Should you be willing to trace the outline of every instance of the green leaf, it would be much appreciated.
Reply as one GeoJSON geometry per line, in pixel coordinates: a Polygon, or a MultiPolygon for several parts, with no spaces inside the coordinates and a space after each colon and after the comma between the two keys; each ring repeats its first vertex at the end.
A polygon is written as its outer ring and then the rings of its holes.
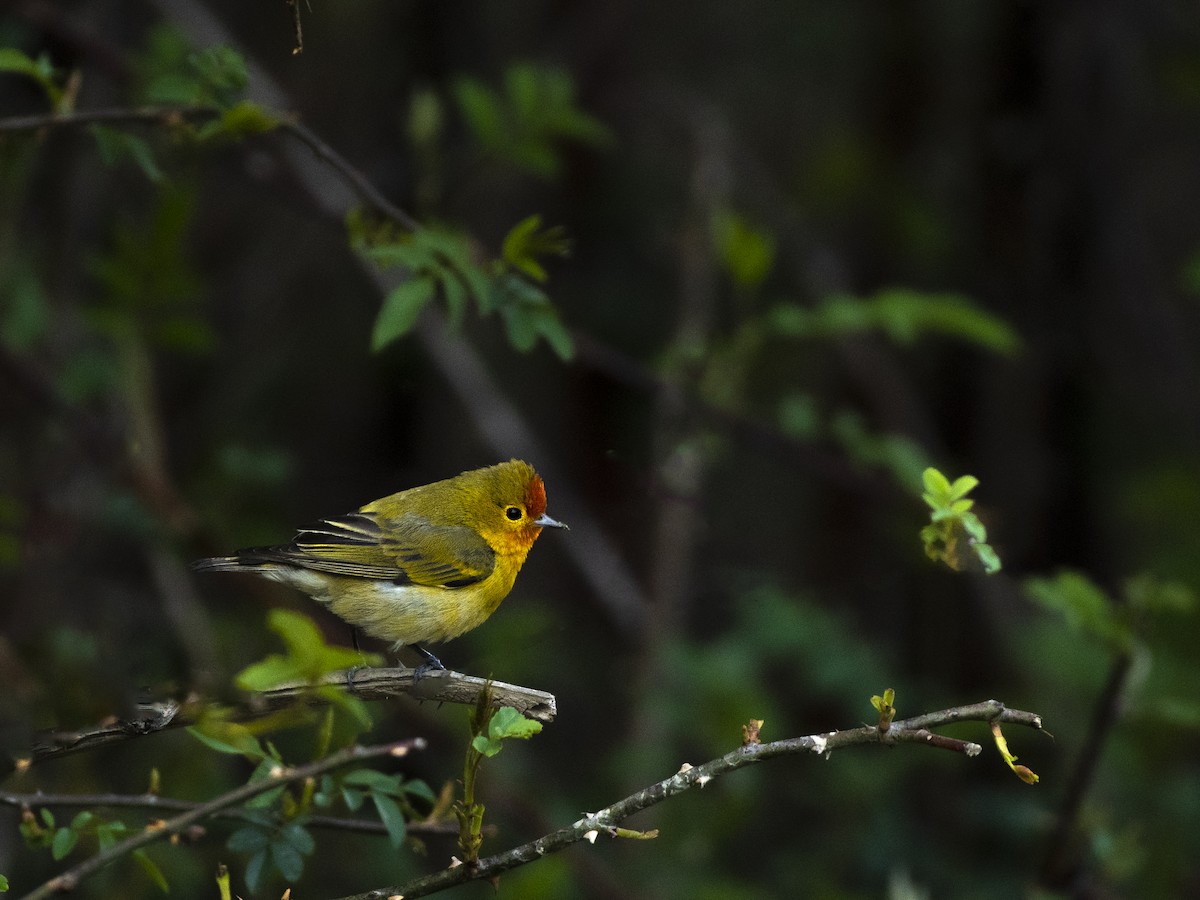
{"type": "Polygon", "coordinates": [[[51,846],[51,851],[53,859],[57,861],[61,860],[68,855],[75,846],[79,836],[79,833],[69,828],[58,828],[55,834],[51,846]]]}
{"type": "Polygon", "coordinates": [[[492,718],[489,727],[489,736],[495,740],[513,738],[527,739],[542,731],[542,724],[538,721],[527,718],[514,708],[505,706],[498,709],[492,718]]]}
{"type": "Polygon", "coordinates": [[[949,488],[950,500],[956,500],[962,498],[979,484],[978,479],[970,475],[963,475],[956,479],[949,488]]]}
{"type": "Polygon", "coordinates": [[[230,835],[226,843],[226,848],[230,851],[236,853],[253,853],[269,845],[271,841],[271,836],[269,832],[257,826],[246,826],[235,831],[230,835]]]}
{"type": "Polygon", "coordinates": [[[302,822],[294,820],[283,827],[280,831],[282,837],[301,854],[310,855],[315,849],[315,841],[311,834],[302,822]]]}
{"type": "Polygon", "coordinates": [[[436,801],[436,796],[431,788],[425,781],[418,779],[409,780],[404,783],[404,790],[406,794],[426,800],[432,803],[436,801]]]}
{"type": "Polygon", "coordinates": [[[352,649],[328,645],[313,621],[303,614],[288,610],[275,609],[268,615],[268,626],[282,638],[286,646],[286,655],[273,654],[243,670],[237,677],[236,682],[243,690],[264,691],[290,681],[316,682],[326,674],[356,665],[378,663],[380,656],[373,654],[362,654],[352,649]]]}
{"type": "Polygon", "coordinates": [[[247,886],[251,892],[256,892],[260,883],[267,859],[268,847],[264,847],[254,854],[247,863],[244,876],[247,886]]]}
{"type": "Polygon", "coordinates": [[[371,796],[381,821],[387,830],[390,843],[393,849],[397,849],[403,844],[406,834],[406,822],[399,806],[391,797],[378,793],[371,796]]]}
{"type": "Polygon", "coordinates": [[[221,721],[214,718],[203,718],[195,725],[187,727],[187,732],[210,748],[222,753],[234,755],[243,755],[253,759],[263,759],[267,755],[256,737],[245,726],[235,723],[221,721]]]}
{"type": "Polygon", "coordinates": [[[715,244],[725,269],[735,284],[744,289],[752,289],[758,287],[770,273],[775,257],[775,240],[769,233],[755,228],[744,218],[736,213],[724,209],[715,215],[712,226],[715,244]]]}
{"type": "Polygon", "coordinates": [[[371,349],[376,352],[409,332],[414,325],[425,306],[434,296],[435,286],[433,281],[428,277],[410,278],[398,286],[387,295],[376,321],[371,340],[371,349]]]}
{"type": "Polygon", "coordinates": [[[73,830],[78,832],[87,826],[95,817],[93,812],[85,810],[78,813],[73,819],[69,827],[73,830]]]}
{"type": "Polygon", "coordinates": [[[447,268],[438,272],[438,277],[446,303],[449,316],[449,323],[452,328],[459,328],[466,313],[468,302],[468,291],[464,282],[453,269],[447,268]]]}
{"type": "Polygon", "coordinates": [[[248,75],[244,59],[239,53],[227,46],[216,46],[192,55],[187,62],[198,77],[201,90],[197,101],[201,103],[211,103],[224,108],[231,107],[248,84],[248,75]]]}
{"type": "Polygon", "coordinates": [[[108,126],[93,125],[90,130],[96,141],[100,157],[106,165],[114,166],[125,159],[129,159],[137,165],[151,182],[158,183],[164,180],[164,174],[158,165],[153,152],[148,142],[140,136],[108,126]]]}
{"type": "Polygon", "coordinates": [[[475,139],[485,146],[493,146],[499,143],[504,129],[498,95],[490,88],[475,79],[462,78],[455,85],[453,91],[455,99],[469,127],[474,133],[475,139]]]}
{"type": "Polygon", "coordinates": [[[275,866],[286,881],[295,882],[302,876],[304,867],[304,859],[300,852],[288,842],[280,840],[270,844],[270,854],[275,866]]]}
{"type": "Polygon", "coordinates": [[[476,735],[472,741],[472,746],[477,752],[486,757],[493,757],[500,752],[502,748],[502,744],[499,740],[491,739],[483,735],[476,735]]]}
{"type": "Polygon", "coordinates": [[[342,780],[343,784],[348,784],[368,788],[372,791],[386,793],[395,796],[403,796],[403,775],[387,775],[375,769],[364,768],[355,770],[347,774],[342,780]]]}
{"type": "Polygon", "coordinates": [[[303,679],[305,670],[300,661],[291,656],[284,656],[277,654],[271,654],[261,660],[246,667],[236,677],[235,682],[241,690],[260,692],[274,688],[285,683],[303,679]]]}
{"type": "Polygon", "coordinates": [[[1133,636],[1128,626],[1119,616],[1118,609],[1110,597],[1085,575],[1065,569],[1051,578],[1029,578],[1024,585],[1027,595],[1046,609],[1060,615],[1070,627],[1098,638],[1114,649],[1126,649],[1131,645],[1133,636]]]}
{"type": "Polygon", "coordinates": [[[9,883],[7,879],[4,875],[0,875],[0,892],[7,892],[9,889],[9,883]]]}
{"type": "Polygon", "coordinates": [[[991,546],[985,543],[979,543],[974,546],[974,551],[982,564],[986,574],[994,574],[1002,569],[1002,565],[998,555],[991,546]]]}
{"type": "Polygon", "coordinates": [[[946,477],[936,468],[930,467],[924,470],[922,477],[925,488],[932,500],[927,499],[931,506],[941,506],[951,490],[950,484],[946,477]]]}
{"type": "Polygon", "coordinates": [[[243,100],[223,111],[220,116],[207,122],[196,130],[196,139],[202,142],[225,138],[236,140],[246,137],[270,132],[280,126],[281,120],[259,104],[243,100]]]}
{"type": "Polygon", "coordinates": [[[43,53],[35,60],[15,48],[0,48],[0,70],[24,75],[36,81],[43,90],[55,112],[59,111],[64,98],[63,91],[56,82],[58,76],[51,63],[47,54],[43,53]]]}
{"type": "Polygon", "coordinates": [[[365,799],[366,795],[364,791],[343,787],[342,792],[343,799],[348,809],[352,811],[356,811],[360,809],[365,799]]]}
{"type": "Polygon", "coordinates": [[[55,829],[55,818],[52,813],[48,808],[43,807],[40,811],[41,818],[45,826],[49,829],[55,829]]]}
{"type": "Polygon", "coordinates": [[[158,865],[152,861],[143,848],[133,851],[131,855],[150,880],[164,893],[169,893],[170,889],[168,881],[158,865]]]}
{"type": "Polygon", "coordinates": [[[537,281],[543,282],[549,277],[537,257],[547,255],[568,256],[570,251],[571,243],[565,236],[565,230],[560,225],[541,230],[541,216],[535,214],[524,219],[509,231],[504,240],[502,248],[502,258],[512,266],[537,281]]]}
{"type": "Polygon", "coordinates": [[[126,833],[127,827],[124,822],[116,821],[99,824],[96,828],[96,833],[100,850],[105,851],[109,849],[116,844],[120,837],[126,833]]]}

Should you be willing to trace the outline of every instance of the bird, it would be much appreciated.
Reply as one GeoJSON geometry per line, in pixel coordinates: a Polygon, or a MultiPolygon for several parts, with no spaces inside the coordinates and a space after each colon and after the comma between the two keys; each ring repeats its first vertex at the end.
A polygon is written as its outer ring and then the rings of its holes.
{"type": "Polygon", "coordinates": [[[547,514],[544,482],[529,463],[513,459],[383,497],[347,514],[328,518],[298,532],[289,544],[239,550],[232,556],[205,558],[191,564],[194,570],[208,572],[247,572],[290,585],[322,603],[355,628],[392,644],[393,653],[406,645],[423,657],[417,676],[445,666],[421,644],[447,641],[480,626],[509,594],[531,548],[544,527],[568,528],[547,514]]]}

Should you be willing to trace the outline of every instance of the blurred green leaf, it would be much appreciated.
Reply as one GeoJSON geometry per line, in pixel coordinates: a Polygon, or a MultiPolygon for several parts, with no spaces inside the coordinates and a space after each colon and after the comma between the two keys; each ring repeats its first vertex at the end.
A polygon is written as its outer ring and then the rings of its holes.
{"type": "Polygon", "coordinates": [[[289,842],[281,840],[273,842],[270,846],[270,852],[273,864],[287,882],[295,882],[302,876],[304,867],[304,859],[300,852],[289,842]]]}
{"type": "Polygon", "coordinates": [[[41,281],[27,260],[18,258],[9,260],[0,269],[0,343],[13,350],[24,351],[33,349],[34,345],[48,333],[51,323],[51,316],[48,301],[41,281]]]}
{"type": "Polygon", "coordinates": [[[261,661],[244,668],[235,681],[241,689],[252,691],[264,691],[289,681],[303,681],[314,683],[326,674],[359,665],[379,664],[380,658],[374,654],[363,654],[351,649],[330,645],[325,642],[319,630],[310,618],[292,610],[276,609],[268,614],[268,626],[282,638],[286,646],[286,655],[271,654],[261,661]]]}
{"type": "Polygon", "coordinates": [[[260,105],[249,101],[240,101],[227,108],[216,118],[212,119],[196,129],[196,139],[200,141],[211,141],[221,139],[229,139],[236,140],[272,131],[280,125],[280,119],[260,105]]]}
{"type": "Polygon", "coordinates": [[[271,834],[266,830],[257,826],[247,826],[234,831],[226,841],[226,848],[235,853],[252,853],[269,845],[271,841],[271,834]]]}
{"type": "Polygon", "coordinates": [[[203,716],[196,724],[187,728],[188,733],[212,749],[224,754],[243,755],[252,759],[262,759],[267,756],[258,739],[251,731],[241,724],[222,720],[212,716],[203,716]]]}
{"type": "Polygon", "coordinates": [[[832,337],[872,330],[881,330],[897,343],[911,343],[924,334],[939,334],[960,339],[1000,354],[1010,355],[1020,349],[1020,340],[1014,329],[1003,320],[980,308],[967,298],[956,294],[932,294],[899,288],[882,291],[867,299],[841,294],[832,295],[812,310],[795,304],[780,304],[771,311],[768,322],[778,335],[801,338],[832,337]]]}
{"type": "Polygon", "coordinates": [[[568,256],[572,244],[565,236],[565,229],[561,226],[554,226],[545,229],[541,228],[542,217],[535,214],[524,219],[509,231],[504,240],[502,248],[502,258],[515,268],[537,281],[544,282],[548,277],[546,271],[539,261],[539,257],[547,255],[568,256]]]}
{"type": "Polygon", "coordinates": [[[54,112],[66,112],[62,107],[65,97],[59,82],[64,80],[64,76],[53,68],[47,53],[40,54],[36,60],[31,58],[16,48],[4,47],[0,49],[0,72],[9,72],[26,76],[36,81],[46,95],[54,112]]]}
{"type": "Polygon", "coordinates": [[[403,282],[388,293],[376,321],[371,340],[371,349],[377,352],[406,334],[414,327],[420,314],[435,294],[435,286],[432,280],[426,277],[416,277],[403,282]]]}
{"type": "Polygon", "coordinates": [[[372,793],[372,799],[381,820],[387,830],[390,844],[394,849],[398,849],[403,845],[406,835],[406,822],[399,806],[392,798],[382,793],[372,793]]]}
{"type": "Polygon", "coordinates": [[[602,123],[578,108],[574,95],[574,86],[569,74],[561,70],[527,63],[516,63],[505,72],[503,96],[488,86],[472,78],[462,78],[454,85],[454,96],[461,113],[475,139],[484,150],[528,173],[544,178],[554,178],[561,172],[562,162],[557,145],[565,139],[600,146],[612,140],[609,131],[602,123]]]}
{"type": "Polygon", "coordinates": [[[751,225],[744,217],[730,210],[722,210],[714,215],[713,224],[714,241],[724,268],[737,287],[749,290],[758,287],[770,273],[775,259],[775,240],[772,235],[751,225]]]}
{"type": "Polygon", "coordinates": [[[191,55],[187,61],[197,76],[199,90],[193,102],[201,104],[210,103],[226,109],[234,106],[247,85],[248,76],[244,59],[238,52],[227,46],[216,46],[191,55]]]}
{"type": "Polygon", "coordinates": [[[52,856],[55,861],[61,860],[67,856],[75,846],[79,836],[78,832],[72,829],[66,827],[57,829],[51,844],[51,850],[52,856]]]}
{"type": "Polygon", "coordinates": [[[96,833],[100,851],[106,851],[116,844],[126,833],[128,829],[124,822],[117,821],[100,823],[96,828],[96,833]]]}
{"type": "Polygon", "coordinates": [[[130,132],[103,125],[93,125],[90,130],[97,143],[100,156],[103,162],[111,167],[127,159],[135,163],[147,178],[154,183],[162,182],[165,176],[158,164],[151,146],[144,138],[130,132]]]}
{"type": "Polygon", "coordinates": [[[252,892],[257,891],[265,869],[269,850],[269,845],[254,853],[247,862],[244,876],[248,889],[252,892]]]}
{"type": "Polygon", "coordinates": [[[1127,625],[1119,615],[1111,598],[1084,574],[1069,570],[1063,570],[1051,578],[1029,578],[1023,583],[1026,594],[1044,608],[1061,616],[1069,626],[1099,639],[1114,649],[1124,650],[1131,646],[1132,635],[1127,625]]]}
{"type": "Polygon", "coordinates": [[[132,852],[131,856],[146,875],[163,893],[170,893],[169,884],[164,874],[158,866],[148,855],[144,849],[139,849],[132,852]]]}

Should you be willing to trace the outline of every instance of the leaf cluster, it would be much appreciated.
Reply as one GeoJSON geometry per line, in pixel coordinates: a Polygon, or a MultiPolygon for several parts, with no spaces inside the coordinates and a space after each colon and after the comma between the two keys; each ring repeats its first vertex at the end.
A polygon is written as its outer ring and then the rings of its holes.
{"type": "Polygon", "coordinates": [[[923,472],[924,492],[921,497],[929,507],[931,523],[921,529],[920,534],[928,557],[956,571],[978,568],[989,575],[1000,571],[1001,563],[999,557],[988,543],[986,528],[972,509],[975,501],[966,497],[978,484],[978,479],[970,475],[961,476],[952,483],[937,469],[930,467],[923,472]]]}
{"type": "MultiPolygon", "coordinates": [[[[24,809],[19,829],[27,847],[31,849],[48,849],[56,862],[68,857],[83,838],[94,838],[101,853],[114,846],[128,834],[130,827],[120,820],[106,820],[89,810],[79,811],[67,825],[59,825],[52,811],[42,807],[36,815],[30,810],[24,809]]],[[[137,849],[131,855],[135,862],[148,879],[164,893],[169,893],[169,884],[162,871],[143,849],[137,849]]],[[[0,887],[8,887],[4,881],[0,887]]]]}
{"type": "Polygon", "coordinates": [[[464,234],[429,225],[408,233],[397,233],[393,227],[374,228],[355,213],[347,220],[351,238],[361,253],[381,269],[402,268],[407,278],[386,294],[370,340],[372,349],[377,352],[412,331],[426,306],[439,297],[444,302],[452,327],[459,327],[471,303],[480,315],[500,314],[512,347],[527,353],[543,338],[561,359],[569,359],[574,345],[547,293],[533,281],[544,281],[547,275],[540,259],[547,255],[564,255],[570,248],[560,227],[542,229],[540,216],[531,216],[516,225],[504,239],[502,257],[484,266],[475,260],[470,241],[464,234]]]}
{"type": "Polygon", "coordinates": [[[483,150],[534,176],[550,179],[559,176],[563,167],[557,144],[569,140],[600,147],[611,141],[611,134],[602,123],[577,106],[571,75],[560,69],[529,63],[517,63],[505,72],[502,92],[474,78],[463,77],[455,84],[454,97],[473,136],[483,150]]]}

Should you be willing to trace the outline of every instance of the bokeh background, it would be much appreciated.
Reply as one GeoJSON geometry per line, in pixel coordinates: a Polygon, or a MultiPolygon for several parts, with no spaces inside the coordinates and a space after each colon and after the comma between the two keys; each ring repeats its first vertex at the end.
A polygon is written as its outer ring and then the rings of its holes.
{"type": "MultiPolygon", "coordinates": [[[[133,107],[187,94],[197,52],[223,44],[249,64],[247,97],[302,123],[417,221],[467,235],[480,262],[497,257],[512,226],[534,214],[571,237],[571,256],[544,258],[547,329],[571,342],[569,359],[542,339],[527,349],[507,318],[469,311],[455,329],[436,300],[407,336],[371,351],[383,296],[403,275],[378,272],[349,245],[345,217],[358,202],[343,176],[287,132],[198,143],[163,125],[118,123],[115,145],[78,126],[0,132],[0,741],[18,756],[40,729],[83,727],[149,696],[231,696],[234,673],[279,646],[264,617],[279,605],[311,613],[334,642],[346,628],[298,594],[247,579],[192,577],[189,559],[287,538],[294,527],[402,488],[519,455],[546,474],[551,511],[574,529],[542,535],[511,597],[485,626],[439,651],[451,668],[553,691],[559,720],[485,766],[492,853],[545,833],[675,771],[733,749],[748,718],[764,718],[767,740],[872,722],[871,695],[893,686],[901,716],[992,697],[1040,713],[1053,737],[1009,729],[1009,745],[1042,781],[1021,784],[990,748],[974,761],[917,748],[779,760],[742,771],[638,816],[631,826],[661,829],[657,841],[581,845],[503,878],[505,896],[625,898],[836,896],[1180,896],[1200,894],[1200,682],[1196,662],[1200,541],[1200,14],[1179,0],[895,3],[368,2],[303,4],[304,52],[295,56],[292,11],[285,3],[9,0],[0,7],[0,45],[46,61],[78,111],[133,107]],[[920,471],[928,465],[980,478],[977,508],[1005,565],[1000,575],[949,571],[923,555],[920,471]]],[[[168,795],[202,799],[244,780],[250,768],[177,732],[40,765],[5,780],[4,789],[139,792],[157,767],[168,795]]],[[[394,853],[384,839],[323,833],[301,883],[304,897],[351,893],[441,867],[455,850],[448,838],[394,853]]],[[[423,733],[432,745],[408,770],[437,789],[461,772],[464,710],[377,703],[372,741],[423,733]]],[[[215,862],[241,863],[216,824],[198,844],[151,851],[180,896],[209,896],[215,862]]],[[[15,809],[0,810],[0,873],[27,887],[64,866],[21,846],[15,809]]],[[[0,117],[49,112],[36,78],[0,71],[0,117]]],[[[157,896],[157,887],[119,866],[82,886],[79,896],[157,896]]],[[[257,896],[279,896],[285,883],[272,875],[257,896]]],[[[987,744],[985,727],[952,732],[987,744]]]]}

